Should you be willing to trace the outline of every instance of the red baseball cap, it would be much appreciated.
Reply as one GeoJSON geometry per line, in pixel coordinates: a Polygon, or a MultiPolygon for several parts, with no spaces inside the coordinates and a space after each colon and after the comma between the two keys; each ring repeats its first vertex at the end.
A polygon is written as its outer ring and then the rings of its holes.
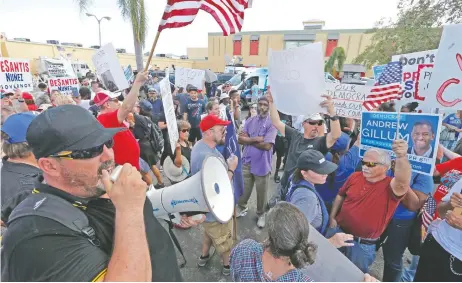
{"type": "Polygon", "coordinates": [[[215,126],[219,125],[226,126],[230,124],[230,121],[227,121],[219,119],[218,117],[212,114],[209,114],[201,120],[200,125],[199,125],[202,132],[204,132],[210,129],[215,126]]]}
{"type": "Polygon", "coordinates": [[[98,106],[100,106],[107,102],[110,98],[109,95],[103,92],[99,92],[95,95],[94,99],[94,103],[98,106]]]}
{"type": "Polygon", "coordinates": [[[34,99],[34,98],[31,94],[27,92],[23,92],[22,95],[23,98],[26,99],[34,99]]]}

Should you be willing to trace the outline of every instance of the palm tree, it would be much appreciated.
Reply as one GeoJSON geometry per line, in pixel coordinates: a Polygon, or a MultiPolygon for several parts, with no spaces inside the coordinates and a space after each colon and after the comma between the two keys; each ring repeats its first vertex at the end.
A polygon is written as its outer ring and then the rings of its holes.
{"type": "Polygon", "coordinates": [[[343,70],[343,66],[345,62],[346,58],[345,52],[343,48],[344,47],[336,47],[333,51],[331,55],[325,65],[325,72],[328,72],[335,76],[334,72],[337,73],[341,72],[343,70]]]}
{"type": "MultiPolygon", "coordinates": [[[[142,51],[144,47],[147,33],[147,16],[146,14],[144,0],[117,0],[117,3],[121,12],[122,17],[126,20],[129,20],[132,26],[133,35],[137,70],[142,72],[143,68],[143,53],[142,51]]],[[[87,11],[87,8],[93,4],[93,0],[74,0],[78,3],[81,13],[87,11]]]]}

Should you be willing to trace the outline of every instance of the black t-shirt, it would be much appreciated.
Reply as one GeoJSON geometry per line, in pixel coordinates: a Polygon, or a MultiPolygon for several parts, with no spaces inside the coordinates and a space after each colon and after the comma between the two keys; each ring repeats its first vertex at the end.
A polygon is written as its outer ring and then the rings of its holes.
{"type": "MultiPolygon", "coordinates": [[[[81,203],[79,207],[87,207],[81,210],[87,215],[90,225],[95,231],[95,235],[100,241],[100,247],[93,246],[86,238],[55,221],[44,217],[36,216],[21,217],[10,224],[2,240],[3,247],[2,256],[2,281],[92,281],[104,274],[111,257],[114,242],[115,208],[110,199],[81,199],[40,182],[37,191],[56,195],[73,203],[81,203]]],[[[144,216],[147,239],[151,256],[152,274],[152,281],[182,281],[173,244],[167,232],[153,215],[151,202],[146,198],[144,209],[144,216]]],[[[129,238],[126,245],[131,246],[129,238]]]]}
{"type": "Polygon", "coordinates": [[[312,149],[320,151],[324,155],[328,152],[329,148],[327,146],[326,135],[322,137],[318,137],[311,139],[306,139],[303,134],[297,131],[297,130],[286,125],[285,128],[285,137],[287,138],[289,145],[283,178],[282,177],[281,184],[286,187],[288,177],[292,174],[296,167],[297,160],[301,153],[308,149],[312,149]]]}
{"type": "Polygon", "coordinates": [[[1,175],[1,220],[5,223],[7,223],[8,218],[14,208],[30,194],[34,188],[36,178],[42,172],[39,168],[23,163],[16,163],[8,161],[7,157],[5,157],[2,162],[1,175]]]}

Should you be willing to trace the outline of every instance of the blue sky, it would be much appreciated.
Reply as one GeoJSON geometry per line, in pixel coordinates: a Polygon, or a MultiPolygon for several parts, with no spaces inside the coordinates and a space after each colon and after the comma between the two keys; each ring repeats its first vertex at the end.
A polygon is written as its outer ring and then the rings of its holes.
{"type": "MultiPolygon", "coordinates": [[[[397,0],[348,0],[254,0],[253,8],[246,11],[243,31],[284,30],[297,30],[302,29],[302,21],[312,19],[320,19],[326,22],[326,29],[371,28],[377,20],[383,17],[396,17],[397,10],[396,6],[397,0]]],[[[54,39],[63,42],[81,43],[86,47],[93,45],[98,45],[98,29],[96,20],[79,13],[78,6],[73,0],[0,0],[0,32],[5,32],[8,38],[18,37],[29,38],[33,41],[44,42],[48,39],[54,39]]],[[[186,54],[186,47],[207,47],[207,40],[208,32],[221,32],[219,26],[210,15],[200,12],[193,24],[183,28],[166,30],[162,33],[155,53],[172,53],[178,55],[186,54]]],[[[129,53],[134,51],[130,24],[122,19],[115,0],[93,0],[94,4],[89,8],[89,12],[99,17],[108,16],[112,18],[109,22],[105,20],[101,24],[102,34],[102,44],[113,42],[116,48],[125,48],[129,53]]],[[[155,36],[159,22],[165,7],[166,0],[145,0],[148,12],[149,33],[146,41],[145,52],[149,51],[155,36]]]]}

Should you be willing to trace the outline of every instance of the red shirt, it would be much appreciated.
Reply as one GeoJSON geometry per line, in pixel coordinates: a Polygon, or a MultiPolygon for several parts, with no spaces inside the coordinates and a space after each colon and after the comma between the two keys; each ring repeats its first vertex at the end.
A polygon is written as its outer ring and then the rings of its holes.
{"type": "Polygon", "coordinates": [[[366,180],[361,172],[354,172],[347,180],[338,193],[345,198],[340,211],[336,218],[338,225],[346,232],[358,237],[374,239],[380,237],[391,219],[402,198],[397,198],[394,194],[390,185],[393,178],[388,176],[384,179],[375,183],[371,183],[366,180]]]}
{"type": "MultiPolygon", "coordinates": [[[[440,174],[441,178],[441,182],[437,188],[433,196],[438,206],[441,201],[443,197],[447,194],[449,189],[448,186],[450,182],[454,179],[452,176],[458,175],[462,174],[462,156],[457,158],[453,159],[446,162],[442,163],[436,165],[436,169],[440,174]]],[[[434,221],[439,217],[438,210],[436,210],[434,216],[434,221]]]]}
{"type": "MultiPolygon", "coordinates": [[[[139,170],[139,166],[140,150],[139,145],[132,133],[128,130],[117,133],[114,137],[114,147],[113,145],[115,164],[122,165],[128,163],[135,167],[139,170]]],[[[119,123],[117,115],[118,110],[108,113],[100,114],[97,118],[100,123],[106,128],[113,128],[126,127],[123,123],[119,123]]]]}
{"type": "Polygon", "coordinates": [[[442,163],[436,165],[436,169],[440,174],[440,176],[442,176],[448,172],[450,170],[455,169],[459,171],[462,171],[462,157],[458,157],[456,158],[455,158],[446,162],[442,163]]]}

